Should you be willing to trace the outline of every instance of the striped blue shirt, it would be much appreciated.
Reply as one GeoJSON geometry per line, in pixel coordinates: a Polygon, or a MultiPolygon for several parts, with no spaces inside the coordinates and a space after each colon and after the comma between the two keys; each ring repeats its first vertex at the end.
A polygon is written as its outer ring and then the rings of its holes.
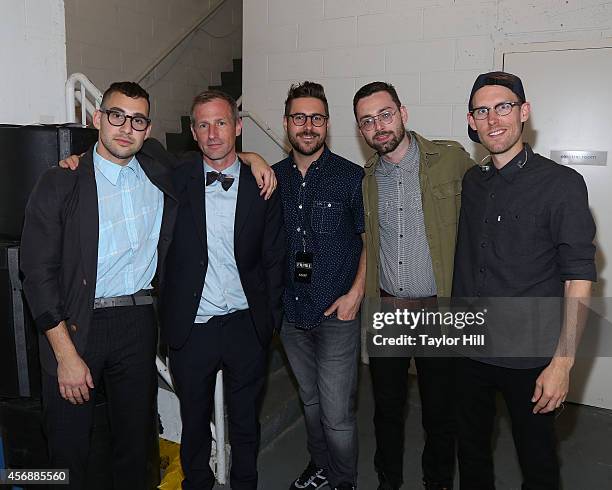
{"type": "Polygon", "coordinates": [[[93,155],[98,204],[99,232],[96,290],[95,297],[112,297],[134,293],[142,289],[150,289],[157,265],[157,248],[163,211],[163,193],[151,183],[134,156],[125,167],[109,161],[97,154],[97,143],[93,155]]]}
{"type": "MultiPolygon", "coordinates": [[[[224,315],[240,310],[248,309],[249,305],[243,290],[235,259],[234,244],[234,228],[240,169],[240,163],[238,159],[221,173],[234,177],[234,182],[226,192],[222,187],[220,182],[216,181],[205,187],[205,197],[206,225],[208,256],[208,264],[202,296],[195,321],[197,323],[205,323],[214,316],[224,315]]],[[[215,170],[204,162],[204,173],[215,170]]]]}

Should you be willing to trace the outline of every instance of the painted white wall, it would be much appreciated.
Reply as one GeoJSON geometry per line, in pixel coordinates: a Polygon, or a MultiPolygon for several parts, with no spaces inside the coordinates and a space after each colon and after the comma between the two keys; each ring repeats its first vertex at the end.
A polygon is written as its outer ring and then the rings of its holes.
{"type": "MultiPolygon", "coordinates": [[[[65,0],[68,73],[81,72],[88,76],[102,92],[114,81],[135,79],[169,46],[218,0],[65,0]]],[[[212,85],[219,84],[221,71],[232,71],[232,59],[242,57],[242,0],[227,0],[220,10],[163,62],[142,84],[150,93],[152,100],[153,135],[165,141],[165,132],[176,132],[180,130],[180,115],[187,115],[194,95],[212,85]]]]}
{"type": "MultiPolygon", "coordinates": [[[[369,81],[384,80],[394,84],[409,112],[409,126],[427,137],[460,140],[473,155],[478,154],[466,131],[467,97],[477,74],[495,69],[495,53],[499,46],[510,41],[521,43],[579,40],[596,40],[612,36],[612,3],[601,0],[308,0],[245,0],[243,27],[243,81],[244,109],[256,113],[281,135],[283,103],[290,83],[309,79],[324,84],[330,106],[331,119],[330,144],[333,150],[361,164],[370,152],[360,141],[352,113],[352,97],[357,89],[369,81]]],[[[245,148],[258,150],[274,162],[283,155],[261,137],[261,131],[247,121],[244,132],[245,148]]]]}
{"type": "Polygon", "coordinates": [[[9,124],[52,123],[65,121],[64,85],[66,78],[66,67],[64,13],[63,0],[0,0],[0,64],[2,71],[0,78],[0,123],[9,124]]]}

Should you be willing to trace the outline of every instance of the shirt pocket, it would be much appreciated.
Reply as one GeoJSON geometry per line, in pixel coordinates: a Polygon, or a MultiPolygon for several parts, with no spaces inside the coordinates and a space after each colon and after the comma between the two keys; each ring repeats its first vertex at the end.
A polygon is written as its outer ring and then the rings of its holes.
{"type": "Polygon", "coordinates": [[[432,186],[432,192],[434,200],[440,219],[443,224],[456,225],[461,204],[461,180],[453,180],[451,181],[445,182],[432,186]]]}
{"type": "Polygon", "coordinates": [[[533,255],[536,249],[538,231],[540,220],[537,215],[524,209],[515,209],[507,212],[503,218],[504,225],[501,229],[502,233],[498,235],[497,239],[498,247],[502,255],[508,257],[533,255]]]}
{"type": "Polygon", "coordinates": [[[326,234],[330,234],[335,232],[339,225],[343,210],[342,203],[329,201],[313,201],[311,217],[311,227],[315,233],[326,234]]]}

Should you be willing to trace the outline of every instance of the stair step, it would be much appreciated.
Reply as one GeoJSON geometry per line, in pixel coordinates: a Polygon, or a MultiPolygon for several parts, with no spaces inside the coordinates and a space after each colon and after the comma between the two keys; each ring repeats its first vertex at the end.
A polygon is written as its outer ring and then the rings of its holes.
{"type": "Polygon", "coordinates": [[[237,73],[232,71],[233,72],[221,72],[221,86],[231,86],[240,85],[241,87],[242,81],[242,77],[241,73],[237,73]]]}
{"type": "Polygon", "coordinates": [[[242,89],[241,84],[234,84],[230,85],[221,85],[209,86],[210,89],[215,90],[219,90],[224,92],[228,94],[236,100],[241,96],[242,89]]]}
{"type": "Polygon", "coordinates": [[[232,71],[236,73],[240,73],[241,76],[242,74],[242,59],[233,59],[233,67],[232,71]]]}

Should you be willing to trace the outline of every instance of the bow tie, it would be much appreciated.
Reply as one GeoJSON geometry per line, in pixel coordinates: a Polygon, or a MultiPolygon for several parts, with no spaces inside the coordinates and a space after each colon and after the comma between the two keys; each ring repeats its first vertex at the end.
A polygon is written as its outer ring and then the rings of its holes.
{"type": "Polygon", "coordinates": [[[220,182],[223,189],[226,191],[231,187],[234,181],[234,177],[229,176],[225,174],[214,171],[207,171],[206,174],[206,186],[210,185],[216,181],[220,182]]]}

